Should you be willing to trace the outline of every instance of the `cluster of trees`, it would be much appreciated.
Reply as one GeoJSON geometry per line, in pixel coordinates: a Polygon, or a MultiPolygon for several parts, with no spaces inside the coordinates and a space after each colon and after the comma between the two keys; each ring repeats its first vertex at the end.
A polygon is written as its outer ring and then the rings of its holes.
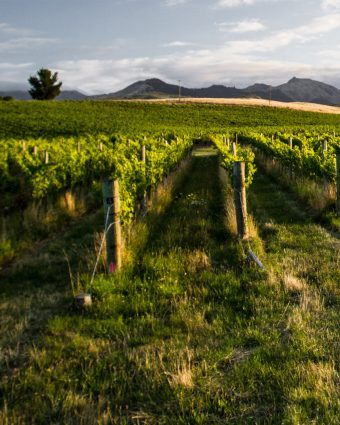
{"type": "Polygon", "coordinates": [[[12,96],[0,96],[0,101],[10,101],[14,100],[12,96]]]}

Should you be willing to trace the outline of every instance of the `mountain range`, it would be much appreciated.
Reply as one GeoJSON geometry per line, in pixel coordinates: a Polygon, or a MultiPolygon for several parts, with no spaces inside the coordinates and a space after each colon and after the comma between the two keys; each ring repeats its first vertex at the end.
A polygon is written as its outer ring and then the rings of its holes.
{"type": "MultiPolygon", "coordinates": [[[[181,87],[181,97],[204,98],[256,98],[269,99],[286,102],[306,102],[340,106],[340,90],[333,86],[324,83],[309,79],[303,79],[294,77],[284,84],[276,86],[272,86],[265,84],[255,84],[243,89],[221,85],[215,85],[205,88],[191,88],[181,87]]],[[[143,99],[174,98],[178,97],[179,91],[178,85],[169,84],[159,79],[154,78],[136,82],[117,92],[92,96],[87,96],[75,90],[63,90],[58,98],[60,100],[91,100],[95,99],[99,100],[122,99],[143,99]]],[[[24,90],[11,90],[9,91],[0,91],[0,96],[13,96],[15,99],[26,100],[30,99],[28,92],[24,90]]]]}

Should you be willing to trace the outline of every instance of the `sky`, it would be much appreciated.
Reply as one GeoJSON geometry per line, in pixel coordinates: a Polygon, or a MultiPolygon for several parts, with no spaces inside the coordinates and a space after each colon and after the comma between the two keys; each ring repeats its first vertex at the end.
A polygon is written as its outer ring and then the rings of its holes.
{"type": "Polygon", "coordinates": [[[188,87],[204,87],[214,84],[243,87],[259,82],[274,85],[282,84],[294,76],[302,78],[312,78],[340,87],[340,0],[66,0],[0,0],[0,88],[25,86],[28,77],[42,67],[57,71],[64,88],[78,89],[89,94],[114,92],[138,80],[155,77],[176,85],[179,79],[182,85],[188,87]]]}

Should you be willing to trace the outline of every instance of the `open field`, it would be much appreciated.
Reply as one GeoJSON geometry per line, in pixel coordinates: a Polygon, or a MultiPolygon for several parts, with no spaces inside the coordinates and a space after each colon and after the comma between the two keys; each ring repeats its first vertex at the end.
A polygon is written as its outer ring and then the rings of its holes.
{"type": "MultiPolygon", "coordinates": [[[[298,111],[303,111],[324,113],[331,114],[340,114],[340,106],[331,106],[319,104],[303,102],[289,102],[271,101],[263,99],[251,98],[229,98],[231,99],[223,98],[191,98],[183,97],[181,100],[182,103],[189,104],[201,103],[206,104],[231,105],[246,106],[262,106],[278,108],[285,108],[298,111]]],[[[149,100],[149,102],[160,102],[173,103],[175,100],[161,99],[155,100],[149,100]]]]}
{"type": "Polygon", "coordinates": [[[161,104],[150,102],[15,102],[0,106],[0,146],[1,229],[0,253],[7,253],[0,275],[0,424],[26,424],[248,424],[337,425],[340,412],[338,400],[340,244],[335,192],[336,180],[335,156],[339,147],[340,116],[275,108],[193,104],[161,104]],[[104,254],[99,252],[104,230],[101,185],[102,179],[121,179],[121,217],[124,247],[122,268],[110,270],[104,254]],[[247,162],[248,236],[243,239],[238,235],[232,172],[235,160],[247,162]],[[73,296],[84,291],[92,294],[93,306],[83,310],[76,307],[73,296]],[[249,260],[249,248],[262,261],[263,270],[249,260]],[[92,282],[91,278],[97,258],[100,267],[92,282]]]}

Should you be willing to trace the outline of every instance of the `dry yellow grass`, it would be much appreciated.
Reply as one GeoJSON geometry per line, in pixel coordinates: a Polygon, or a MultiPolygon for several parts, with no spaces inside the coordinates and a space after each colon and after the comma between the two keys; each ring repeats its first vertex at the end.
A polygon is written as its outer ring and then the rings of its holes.
{"type": "Polygon", "coordinates": [[[288,273],[286,273],[283,278],[284,286],[284,287],[287,291],[294,292],[301,292],[305,290],[306,288],[306,283],[292,274],[288,273]]]}
{"type": "Polygon", "coordinates": [[[187,388],[193,388],[193,377],[191,363],[192,356],[192,352],[188,349],[187,349],[180,353],[179,357],[177,361],[176,369],[173,373],[169,372],[165,372],[170,386],[174,388],[180,386],[187,388]]]}
{"type": "Polygon", "coordinates": [[[192,252],[187,254],[187,269],[189,273],[196,273],[203,270],[211,267],[211,265],[210,260],[208,256],[204,251],[200,250],[195,250],[192,252]]]}
{"type": "MultiPolygon", "coordinates": [[[[215,104],[228,105],[251,106],[269,106],[269,101],[264,99],[250,98],[182,98],[180,103],[200,103],[215,104]]],[[[271,101],[270,106],[277,108],[285,108],[294,110],[335,114],[340,114],[340,107],[318,104],[303,102],[289,102],[271,101]]],[[[148,99],[138,100],[134,99],[133,101],[160,103],[178,103],[178,99],[148,99]]]]}

